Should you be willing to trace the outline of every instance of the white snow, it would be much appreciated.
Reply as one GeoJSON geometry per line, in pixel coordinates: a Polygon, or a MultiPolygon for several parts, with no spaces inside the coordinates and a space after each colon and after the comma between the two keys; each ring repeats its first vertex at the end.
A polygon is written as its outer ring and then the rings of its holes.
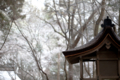
{"type": "Polygon", "coordinates": [[[16,80],[22,80],[13,72],[15,71],[0,71],[0,80],[12,80],[12,78],[10,77],[12,77],[16,80]]]}

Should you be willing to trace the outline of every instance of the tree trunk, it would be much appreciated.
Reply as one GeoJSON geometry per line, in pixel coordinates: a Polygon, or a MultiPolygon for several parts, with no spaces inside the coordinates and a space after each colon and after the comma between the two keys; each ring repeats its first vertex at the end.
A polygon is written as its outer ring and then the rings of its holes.
{"type": "Polygon", "coordinates": [[[99,17],[97,21],[96,22],[94,31],[94,35],[95,37],[98,33],[99,26],[100,22],[102,19],[104,15],[105,7],[105,0],[102,0],[101,8],[101,12],[99,17]]]}
{"type": "Polygon", "coordinates": [[[68,80],[73,80],[73,65],[69,63],[69,70],[68,73],[69,71],[68,77],[69,75],[68,80]]]}

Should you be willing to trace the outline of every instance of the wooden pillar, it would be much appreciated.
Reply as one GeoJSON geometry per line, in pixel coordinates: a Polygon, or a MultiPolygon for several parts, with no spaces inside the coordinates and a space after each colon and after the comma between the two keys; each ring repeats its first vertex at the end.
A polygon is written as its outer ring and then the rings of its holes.
{"type": "Polygon", "coordinates": [[[81,55],[80,58],[80,80],[83,80],[83,61],[81,55]]]}
{"type": "Polygon", "coordinates": [[[99,50],[97,50],[96,55],[97,59],[96,57],[96,74],[97,80],[100,80],[100,76],[99,65],[99,53],[98,55],[99,50]]]}
{"type": "Polygon", "coordinates": [[[120,49],[118,49],[118,72],[119,80],[120,80],[120,49]]]}

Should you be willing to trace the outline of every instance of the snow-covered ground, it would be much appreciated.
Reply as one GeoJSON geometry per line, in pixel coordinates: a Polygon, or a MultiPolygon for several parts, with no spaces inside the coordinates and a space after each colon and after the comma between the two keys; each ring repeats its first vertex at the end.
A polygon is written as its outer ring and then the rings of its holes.
{"type": "Polygon", "coordinates": [[[15,71],[0,71],[0,80],[12,80],[13,77],[15,80],[22,80],[13,72],[15,71]],[[12,78],[11,79],[11,77],[12,77],[12,78]]]}

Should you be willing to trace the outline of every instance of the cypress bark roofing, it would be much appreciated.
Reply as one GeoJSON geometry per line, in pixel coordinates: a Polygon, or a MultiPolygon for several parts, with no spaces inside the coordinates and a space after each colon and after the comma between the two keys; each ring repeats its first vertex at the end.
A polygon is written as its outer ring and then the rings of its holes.
{"type": "Polygon", "coordinates": [[[80,58],[80,56],[81,56],[85,55],[90,54],[96,51],[104,44],[105,44],[104,41],[108,38],[110,38],[112,43],[115,44],[120,50],[120,37],[114,32],[113,27],[109,26],[107,26],[104,28],[103,29],[96,37],[86,44],[82,46],[66,51],[63,51],[63,53],[66,58],[70,63],[75,64],[73,63],[78,63],[80,58]]]}

